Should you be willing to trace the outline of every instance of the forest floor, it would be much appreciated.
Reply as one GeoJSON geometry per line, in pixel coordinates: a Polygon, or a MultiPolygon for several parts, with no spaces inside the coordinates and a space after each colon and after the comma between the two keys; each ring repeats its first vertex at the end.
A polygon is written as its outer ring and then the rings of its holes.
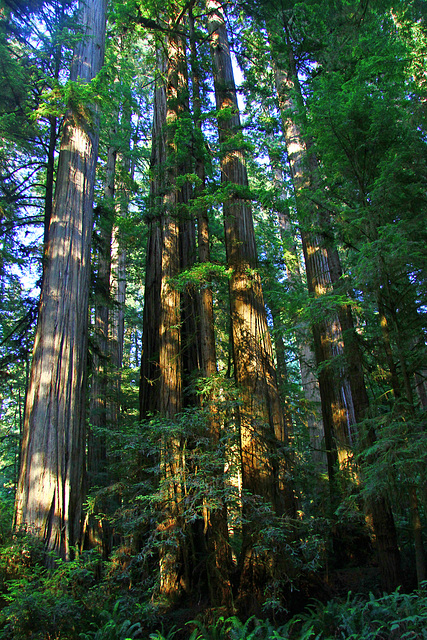
{"type": "Polygon", "coordinates": [[[204,608],[201,595],[198,603],[182,601],[170,607],[156,599],[155,592],[136,571],[137,561],[134,557],[126,567],[115,560],[103,562],[97,554],[89,552],[70,562],[56,561],[54,570],[44,569],[42,549],[37,541],[25,536],[5,544],[0,550],[0,640],[135,640],[143,638],[150,640],[336,640],[427,640],[427,581],[418,589],[406,592],[400,589],[388,595],[378,592],[378,573],[375,567],[355,567],[314,576],[312,581],[294,590],[292,608],[296,612],[290,612],[278,603],[251,616],[234,615],[219,609],[204,608]]]}

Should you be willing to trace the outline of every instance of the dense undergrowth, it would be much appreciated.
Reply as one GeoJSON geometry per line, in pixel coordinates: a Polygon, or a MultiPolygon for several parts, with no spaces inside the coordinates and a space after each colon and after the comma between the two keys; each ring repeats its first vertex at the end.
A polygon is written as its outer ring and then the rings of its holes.
{"type": "Polygon", "coordinates": [[[201,609],[189,608],[173,615],[161,602],[156,602],[150,592],[144,592],[144,586],[130,582],[128,572],[117,557],[104,563],[96,552],[85,553],[70,562],[55,561],[54,569],[48,571],[43,566],[43,551],[37,539],[24,535],[0,549],[0,640],[137,640],[142,637],[151,640],[370,640],[427,639],[427,582],[418,590],[411,593],[396,592],[380,596],[348,594],[346,598],[336,598],[325,603],[315,601],[288,619],[282,617],[282,621],[263,619],[253,616],[244,622],[237,617],[201,609]]]}

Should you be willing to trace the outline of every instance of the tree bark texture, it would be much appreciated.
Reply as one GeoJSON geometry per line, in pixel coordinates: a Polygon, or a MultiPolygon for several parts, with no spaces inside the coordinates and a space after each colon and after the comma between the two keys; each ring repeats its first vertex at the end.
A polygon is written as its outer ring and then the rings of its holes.
{"type": "MultiPolygon", "coordinates": [[[[53,551],[65,558],[70,558],[71,547],[79,542],[81,531],[81,513],[83,490],[85,423],[85,388],[88,322],[88,299],[93,193],[98,144],[95,114],[87,104],[79,113],[68,112],[63,126],[54,207],[50,224],[47,256],[34,349],[24,428],[21,468],[15,507],[15,525],[32,527],[44,541],[47,551],[53,551]]],[[[72,63],[71,80],[89,82],[99,71],[103,62],[104,49],[106,0],[94,0],[81,5],[83,37],[72,63]]]]}
{"type": "MultiPolygon", "coordinates": [[[[160,386],[159,411],[162,418],[171,420],[170,433],[164,434],[161,455],[161,479],[164,517],[161,525],[165,541],[160,551],[160,590],[163,595],[173,598],[188,587],[188,569],[185,556],[185,544],[181,541],[183,521],[181,517],[183,494],[183,474],[182,437],[175,433],[172,420],[182,410],[182,393],[181,312],[181,296],[173,281],[180,271],[180,224],[179,213],[183,195],[177,184],[178,168],[176,134],[184,108],[183,93],[188,90],[184,68],[186,64],[184,43],[180,35],[172,32],[168,39],[168,49],[166,93],[166,188],[161,229],[162,234],[160,304],[159,357],[160,386]]],[[[175,28],[175,16],[170,15],[170,26],[175,28]]]]}
{"type": "Polygon", "coordinates": [[[284,442],[286,438],[283,416],[273,361],[273,354],[259,273],[257,269],[257,256],[251,208],[248,199],[248,181],[241,136],[240,120],[228,39],[222,5],[216,0],[210,0],[207,4],[208,14],[208,25],[211,41],[219,136],[221,152],[221,182],[228,191],[223,207],[227,261],[232,271],[229,285],[234,371],[242,402],[239,412],[242,465],[242,481],[244,489],[253,494],[262,496],[271,502],[280,513],[285,507],[284,501],[292,511],[293,499],[285,500],[284,477],[277,478],[277,464],[271,456],[275,449],[274,440],[284,442]]]}
{"type": "Polygon", "coordinates": [[[166,62],[165,57],[158,47],[157,54],[157,65],[158,69],[154,99],[152,137],[152,146],[150,166],[151,174],[149,219],[143,318],[143,346],[141,362],[140,383],[140,415],[142,419],[146,418],[159,410],[159,382],[160,378],[159,361],[159,338],[160,300],[162,257],[162,222],[165,192],[166,166],[166,89],[164,77],[166,70],[166,62]]]}
{"type": "MultiPolygon", "coordinates": [[[[204,526],[206,570],[211,605],[230,607],[232,599],[230,577],[232,562],[229,541],[226,504],[223,502],[213,510],[204,505],[206,514],[204,526]]],[[[200,73],[192,7],[189,8],[189,22],[194,123],[195,127],[193,141],[194,170],[200,181],[193,190],[193,207],[196,203],[198,259],[201,264],[210,263],[210,234],[207,205],[202,201],[206,186],[204,142],[201,116],[200,73]]],[[[199,337],[200,352],[199,373],[203,379],[202,384],[217,374],[212,287],[207,285],[202,287],[199,293],[199,337]]],[[[223,489],[225,460],[220,449],[221,423],[217,406],[218,397],[214,385],[209,385],[209,392],[202,395],[202,403],[206,402],[210,409],[209,416],[211,455],[216,456],[220,455],[217,476],[212,479],[219,491],[223,489]]]]}
{"type": "MultiPolygon", "coordinates": [[[[365,418],[369,402],[364,382],[361,357],[350,308],[345,305],[340,307],[334,326],[328,326],[324,321],[315,323],[313,328],[316,362],[320,370],[318,375],[328,463],[328,473],[331,483],[331,496],[334,502],[337,498],[334,478],[337,461],[342,462],[345,456],[343,451],[340,460],[339,449],[351,445],[351,435],[346,414],[350,408],[354,420],[361,421],[365,418]],[[335,379],[336,374],[329,365],[337,349],[344,350],[349,391],[346,408],[346,392],[341,387],[341,395],[335,379]]],[[[333,287],[337,287],[342,274],[338,252],[335,247],[328,247],[322,239],[304,230],[304,226],[314,224],[321,227],[323,214],[312,204],[308,203],[308,212],[314,219],[303,222],[307,214],[301,199],[305,189],[316,185],[317,160],[304,139],[296,118],[298,100],[302,101],[301,90],[293,57],[292,47],[288,40],[289,70],[275,67],[276,84],[291,173],[297,198],[297,209],[300,202],[303,229],[301,233],[309,293],[315,297],[321,296],[333,287]]],[[[400,559],[393,516],[386,497],[380,496],[368,501],[366,507],[372,518],[376,539],[381,573],[384,587],[391,590],[401,583],[400,559]]],[[[368,437],[367,447],[373,443],[376,435],[371,431],[368,437]]]]}

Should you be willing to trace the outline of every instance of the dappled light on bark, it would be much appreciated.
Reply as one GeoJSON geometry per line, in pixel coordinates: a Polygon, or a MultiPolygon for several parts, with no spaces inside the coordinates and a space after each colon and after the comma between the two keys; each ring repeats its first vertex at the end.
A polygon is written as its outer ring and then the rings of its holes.
{"type": "MultiPolygon", "coordinates": [[[[39,314],[25,417],[21,467],[15,510],[15,527],[35,527],[43,537],[47,551],[54,551],[64,558],[70,558],[71,548],[80,541],[83,488],[85,427],[85,394],[90,250],[92,227],[92,206],[98,139],[92,124],[76,118],[70,111],[66,118],[63,127],[54,206],[50,225],[46,267],[44,273],[39,314]]],[[[82,11],[82,24],[87,31],[73,62],[72,79],[82,78],[89,80],[100,70],[103,59],[105,28],[105,1],[98,0],[82,11]]]]}
{"type": "MultiPolygon", "coordinates": [[[[233,362],[240,403],[237,414],[240,437],[240,447],[243,490],[266,500],[277,514],[285,512],[293,517],[295,507],[284,458],[276,455],[278,443],[286,443],[284,416],[279,395],[260,277],[257,267],[257,256],[245,161],[242,145],[240,120],[228,40],[222,5],[215,0],[207,2],[208,25],[211,41],[221,160],[221,183],[228,188],[228,196],[223,205],[227,263],[231,271],[229,283],[233,362]]],[[[244,526],[240,568],[240,599],[251,599],[265,579],[254,550],[256,535],[253,524],[244,526]]],[[[250,518],[251,506],[243,494],[243,512],[250,518]]]]}

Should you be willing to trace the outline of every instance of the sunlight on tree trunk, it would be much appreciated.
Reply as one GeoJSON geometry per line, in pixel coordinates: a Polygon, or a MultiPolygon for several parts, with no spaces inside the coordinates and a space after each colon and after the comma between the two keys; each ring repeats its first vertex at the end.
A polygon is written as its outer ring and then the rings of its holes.
{"type": "MultiPolygon", "coordinates": [[[[162,221],[159,353],[160,387],[159,411],[162,418],[172,420],[182,410],[182,374],[180,293],[172,281],[178,275],[180,266],[180,233],[179,206],[182,201],[183,195],[177,184],[177,178],[180,174],[177,159],[176,129],[179,124],[184,109],[183,92],[187,90],[186,79],[186,64],[184,43],[180,35],[171,34],[168,39],[166,98],[167,102],[166,117],[166,191],[162,221]]],[[[161,456],[161,480],[164,517],[161,527],[165,534],[165,540],[160,552],[160,590],[162,594],[171,597],[178,595],[182,589],[188,588],[188,578],[185,565],[185,542],[181,544],[179,528],[182,524],[180,515],[182,510],[184,464],[181,437],[175,434],[171,423],[170,433],[164,435],[161,456]]],[[[170,15],[170,26],[175,26],[176,16],[170,15]]]]}
{"type": "MultiPolygon", "coordinates": [[[[204,532],[206,543],[208,582],[211,602],[215,605],[231,607],[232,597],[230,578],[232,566],[228,532],[226,503],[222,503],[218,508],[211,510],[205,505],[205,521],[204,532]]],[[[209,390],[201,395],[202,404],[206,403],[209,408],[209,424],[212,452],[215,457],[219,451],[222,426],[218,410],[219,390],[214,381],[217,371],[212,287],[205,285],[200,289],[199,320],[200,344],[200,363],[199,370],[202,378],[201,385],[207,384],[209,390]]],[[[195,126],[194,138],[195,172],[200,182],[195,186],[193,196],[195,202],[198,197],[202,200],[206,187],[206,180],[204,146],[205,142],[202,131],[200,83],[200,69],[197,54],[194,20],[191,6],[189,12],[189,21],[194,122],[195,126]]],[[[201,264],[210,263],[210,236],[207,204],[197,204],[197,223],[198,259],[201,264]]],[[[222,468],[217,472],[221,477],[212,479],[218,482],[218,487],[223,490],[224,484],[223,472],[226,459],[222,459],[222,468]]]]}
{"type": "MultiPolygon", "coordinates": [[[[338,493],[335,480],[338,462],[342,466],[346,461],[351,443],[348,409],[353,413],[353,420],[360,421],[366,417],[368,401],[350,309],[346,304],[338,309],[337,318],[332,322],[318,321],[313,324],[313,333],[317,366],[321,368],[318,373],[328,466],[332,510],[337,507],[338,493]],[[345,375],[350,391],[347,407],[343,402],[346,392],[341,393],[332,366],[333,356],[343,350],[347,364],[345,375]]],[[[297,200],[297,207],[303,228],[325,224],[324,215],[306,196],[305,190],[316,185],[317,160],[297,124],[298,101],[303,112],[302,97],[291,44],[286,33],[289,70],[281,69],[274,65],[277,91],[292,178],[297,200]]],[[[384,496],[379,496],[366,502],[374,526],[384,587],[391,590],[401,583],[400,559],[392,513],[384,496]]],[[[320,297],[332,289],[338,282],[342,274],[338,254],[335,248],[327,247],[320,237],[304,229],[301,234],[307,275],[308,290],[315,297],[320,297]]],[[[335,546],[339,547],[343,544],[337,538],[335,546]]],[[[375,437],[371,432],[370,439],[375,437]]],[[[270,40],[274,41],[270,33],[270,40]]]]}
{"type": "MultiPolygon", "coordinates": [[[[46,263],[25,418],[21,470],[16,499],[15,526],[31,528],[44,540],[46,551],[54,551],[64,558],[70,558],[73,546],[79,543],[81,534],[81,509],[83,494],[86,359],[88,322],[88,301],[93,192],[98,143],[95,116],[89,105],[84,105],[79,113],[68,112],[63,126],[54,206],[50,226],[46,263]]],[[[96,0],[82,6],[83,37],[72,63],[71,80],[88,82],[98,74],[103,62],[105,31],[106,0],[96,0]]]]}
{"type": "MultiPolygon", "coordinates": [[[[255,496],[262,496],[279,513],[287,512],[293,515],[295,509],[292,492],[286,477],[286,467],[284,459],[276,459],[276,443],[285,443],[287,438],[273,361],[273,355],[259,273],[252,216],[249,200],[248,180],[242,144],[240,121],[231,58],[222,5],[215,0],[209,0],[207,4],[208,14],[208,25],[211,41],[219,136],[221,148],[221,181],[223,186],[228,186],[227,198],[223,205],[227,262],[231,272],[229,283],[234,373],[240,396],[241,404],[238,411],[243,489],[255,496]]],[[[246,528],[244,535],[242,555],[241,590],[243,597],[247,597],[251,589],[256,589],[257,562],[254,551],[252,532],[246,528]]]]}

